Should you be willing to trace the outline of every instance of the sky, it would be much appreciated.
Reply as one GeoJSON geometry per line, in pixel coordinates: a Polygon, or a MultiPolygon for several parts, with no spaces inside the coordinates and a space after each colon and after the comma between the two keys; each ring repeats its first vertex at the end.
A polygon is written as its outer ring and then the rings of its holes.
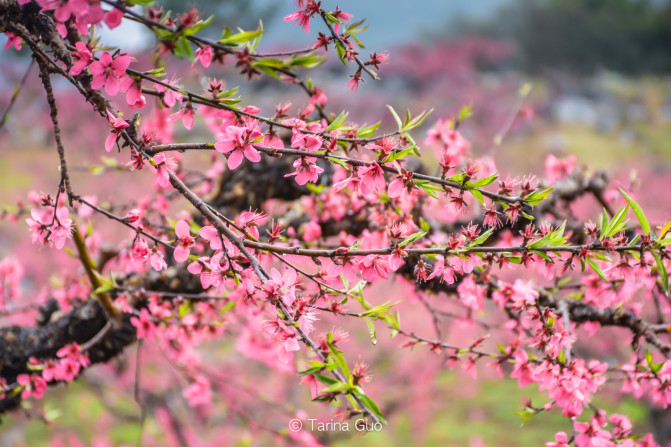
{"type": "MultiPolygon", "coordinates": [[[[326,9],[334,9],[337,5],[342,10],[353,14],[355,21],[366,17],[369,28],[361,36],[365,45],[373,51],[386,49],[396,44],[415,39],[420,39],[428,33],[435,34],[448,31],[452,25],[460,20],[483,18],[493,14],[503,5],[511,0],[337,0],[322,0],[322,6],[326,9]]],[[[298,45],[312,43],[318,31],[325,31],[315,19],[309,37],[296,25],[283,22],[282,17],[296,10],[293,0],[253,0],[259,9],[277,5],[279,12],[272,21],[264,23],[266,34],[262,43],[279,42],[298,45]]],[[[103,31],[102,35],[105,42],[130,49],[140,48],[148,42],[148,34],[140,25],[129,22],[124,24],[122,29],[112,33],[103,31]]],[[[203,0],[194,2],[198,5],[207,3],[203,0]]],[[[193,2],[184,2],[185,7],[193,2]]]]}

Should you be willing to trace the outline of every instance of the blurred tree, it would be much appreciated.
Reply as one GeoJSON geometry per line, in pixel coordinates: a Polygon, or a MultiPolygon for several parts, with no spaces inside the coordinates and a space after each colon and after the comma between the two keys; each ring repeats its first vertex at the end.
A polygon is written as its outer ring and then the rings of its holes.
{"type": "Polygon", "coordinates": [[[671,71],[671,5],[670,1],[630,0],[518,0],[504,8],[492,18],[475,24],[467,24],[459,28],[469,34],[477,33],[512,40],[518,45],[518,61],[522,67],[532,72],[538,72],[550,69],[559,69],[580,74],[587,74],[601,68],[627,73],[641,73],[645,72],[664,73],[671,71]]]}
{"type": "Polygon", "coordinates": [[[258,20],[261,19],[265,24],[271,21],[271,18],[277,16],[282,2],[264,2],[262,6],[259,1],[251,0],[222,0],[218,1],[198,0],[193,0],[189,2],[185,2],[181,0],[168,0],[160,2],[164,9],[173,11],[173,16],[177,13],[182,13],[188,10],[191,6],[195,6],[205,19],[213,14],[214,18],[213,25],[204,30],[203,35],[210,37],[218,38],[217,33],[227,27],[232,29],[241,28],[246,30],[255,29],[258,25],[258,20]]]}

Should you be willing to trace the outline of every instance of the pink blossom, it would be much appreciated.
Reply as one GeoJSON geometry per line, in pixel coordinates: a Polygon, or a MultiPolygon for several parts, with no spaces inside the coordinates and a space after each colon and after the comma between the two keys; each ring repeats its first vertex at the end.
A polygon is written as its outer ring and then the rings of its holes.
{"type": "Polygon", "coordinates": [[[284,17],[284,22],[291,22],[295,21],[300,27],[305,29],[307,35],[309,34],[310,24],[310,19],[316,14],[320,12],[320,4],[312,0],[308,0],[307,4],[305,8],[293,13],[289,14],[284,17]]]}
{"type": "Polygon", "coordinates": [[[142,90],[141,79],[138,79],[128,76],[125,77],[120,80],[120,90],[126,92],[126,102],[132,109],[141,108],[146,105],[146,98],[142,94],[142,90]]]}
{"type": "Polygon", "coordinates": [[[13,300],[19,298],[20,286],[20,282],[23,277],[24,271],[22,266],[16,259],[10,258],[5,258],[0,261],[0,310],[5,310],[5,299],[13,300]]]}
{"type": "Polygon", "coordinates": [[[316,158],[312,157],[302,157],[293,161],[293,166],[296,170],[295,172],[287,174],[283,177],[295,176],[296,183],[300,185],[304,185],[308,182],[316,183],[320,174],[324,172],[324,169],[316,165],[316,158]]]}
{"type": "Polygon", "coordinates": [[[437,260],[430,275],[427,277],[427,281],[437,277],[443,282],[447,284],[454,284],[456,278],[456,274],[461,273],[461,272],[452,266],[450,262],[450,258],[441,255],[437,255],[437,260]]]}
{"type": "Polygon", "coordinates": [[[534,382],[533,377],[533,370],[532,366],[529,362],[527,354],[523,349],[516,350],[514,355],[515,361],[515,366],[510,376],[512,378],[517,378],[519,387],[523,388],[529,385],[534,382]]]}
{"type": "Polygon", "coordinates": [[[90,86],[95,89],[99,89],[104,86],[107,93],[113,96],[117,94],[120,88],[119,83],[122,78],[125,74],[131,60],[130,56],[119,55],[114,58],[106,51],[100,57],[98,61],[94,61],[88,66],[93,78],[90,86]]]}
{"type": "Polygon", "coordinates": [[[362,73],[360,68],[355,74],[351,75],[349,75],[352,79],[347,82],[346,85],[346,89],[351,92],[355,92],[358,91],[360,81],[361,82],[365,82],[365,81],[362,77],[362,73]]]}
{"type": "Polygon", "coordinates": [[[228,159],[228,165],[229,169],[235,169],[241,164],[243,157],[252,162],[259,162],[261,159],[260,153],[253,147],[252,143],[263,137],[263,134],[255,128],[232,126],[228,126],[225,130],[225,138],[215,144],[215,149],[222,154],[229,154],[228,159]]]}
{"type": "Polygon", "coordinates": [[[211,404],[212,397],[211,384],[208,378],[202,375],[198,375],[193,383],[183,390],[183,396],[187,399],[190,406],[195,408],[196,407],[207,406],[211,404]]]}
{"type": "Polygon", "coordinates": [[[378,255],[366,255],[363,259],[359,266],[361,269],[362,278],[367,281],[371,282],[380,279],[388,279],[388,273],[390,269],[388,261],[378,255]]]}
{"type": "Polygon", "coordinates": [[[108,118],[110,125],[111,123],[112,129],[111,134],[106,138],[105,143],[105,151],[109,152],[113,149],[116,142],[119,136],[125,128],[129,127],[129,125],[126,121],[119,117],[115,116],[107,109],[108,118]]]}
{"type": "Polygon", "coordinates": [[[361,182],[360,190],[362,194],[367,195],[373,192],[384,192],[386,185],[382,168],[376,163],[372,163],[372,164],[360,170],[361,182]]]}
{"type": "Polygon", "coordinates": [[[209,67],[212,61],[214,54],[213,48],[208,45],[198,48],[195,52],[195,56],[194,60],[192,64],[192,69],[198,60],[205,68],[209,67]]]}
{"type": "Polygon", "coordinates": [[[194,123],[194,109],[193,105],[191,101],[187,101],[180,109],[180,110],[174,113],[169,117],[169,121],[175,121],[181,119],[182,122],[185,128],[190,131],[193,129],[194,123]]]}
{"type": "Polygon", "coordinates": [[[26,219],[26,221],[32,233],[32,241],[34,244],[38,242],[44,245],[48,243],[58,249],[63,249],[66,239],[71,236],[72,222],[69,218],[69,210],[64,207],[58,207],[54,216],[54,211],[33,209],[31,211],[31,217],[26,219]]]}
{"type": "Polygon", "coordinates": [[[154,185],[160,188],[167,188],[171,185],[170,178],[170,174],[174,169],[176,165],[173,159],[169,158],[165,153],[160,153],[153,157],[155,166],[151,166],[156,170],[156,175],[154,181],[154,185]]]}
{"type": "Polygon", "coordinates": [[[546,447],[569,447],[568,440],[568,435],[564,432],[559,431],[555,435],[555,442],[550,442],[546,443],[546,447]]]}
{"type": "Polygon", "coordinates": [[[191,247],[195,246],[195,239],[191,235],[189,225],[186,221],[180,220],[175,224],[175,232],[177,236],[176,246],[174,250],[174,257],[176,262],[183,262],[187,260],[189,256],[191,247]]]}
{"type": "Polygon", "coordinates": [[[109,29],[114,29],[120,25],[122,21],[124,15],[123,11],[117,8],[113,8],[105,13],[103,20],[109,29]]]}
{"type": "Polygon", "coordinates": [[[146,259],[149,255],[149,248],[146,242],[143,238],[139,237],[135,242],[132,247],[132,258],[136,260],[142,260],[146,259]]]}
{"type": "Polygon", "coordinates": [[[222,248],[221,238],[218,232],[215,227],[210,225],[202,226],[199,232],[199,236],[204,239],[208,241],[211,249],[213,250],[217,250],[222,248]]]}
{"type": "Polygon", "coordinates": [[[151,253],[150,258],[150,263],[153,269],[157,271],[163,270],[167,268],[167,264],[165,261],[163,254],[156,246],[154,246],[151,253]]]}
{"type": "Polygon", "coordinates": [[[590,423],[584,422],[574,422],[574,429],[576,433],[575,442],[576,447],[606,447],[615,446],[614,442],[610,441],[611,435],[608,431],[602,429],[596,418],[592,418],[590,423]]]}
{"type": "Polygon", "coordinates": [[[155,335],[156,329],[149,312],[146,308],[141,309],[139,318],[137,317],[131,317],[130,320],[131,324],[136,328],[136,334],[138,339],[151,339],[155,335]]]}
{"type": "Polygon", "coordinates": [[[276,301],[280,299],[288,306],[292,305],[296,297],[296,286],[298,281],[295,269],[288,269],[281,273],[273,267],[270,272],[271,278],[263,284],[262,288],[268,299],[272,301],[276,301]]]}
{"type": "Polygon", "coordinates": [[[47,383],[42,376],[34,374],[19,374],[17,378],[17,382],[20,386],[24,387],[21,393],[21,398],[25,400],[32,396],[37,399],[41,399],[42,398],[47,387],[47,383]]]}
{"type": "Polygon", "coordinates": [[[76,51],[73,51],[72,54],[76,61],[70,69],[69,74],[72,76],[77,76],[90,64],[93,59],[93,57],[88,47],[84,43],[79,41],[75,43],[76,51]]]}
{"type": "Polygon", "coordinates": [[[6,32],[5,35],[8,39],[4,47],[5,52],[6,51],[13,46],[15,50],[18,51],[21,49],[22,42],[23,42],[21,38],[9,32],[6,32]]]}

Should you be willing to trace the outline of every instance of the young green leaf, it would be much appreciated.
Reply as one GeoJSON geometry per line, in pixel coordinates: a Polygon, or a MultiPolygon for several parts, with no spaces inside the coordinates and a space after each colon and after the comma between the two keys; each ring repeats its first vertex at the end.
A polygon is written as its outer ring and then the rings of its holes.
{"type": "Polygon", "coordinates": [[[632,199],[622,188],[619,188],[620,192],[622,193],[626,200],[638,219],[642,229],[645,234],[649,234],[651,229],[649,222],[639,204],[632,199]]]}

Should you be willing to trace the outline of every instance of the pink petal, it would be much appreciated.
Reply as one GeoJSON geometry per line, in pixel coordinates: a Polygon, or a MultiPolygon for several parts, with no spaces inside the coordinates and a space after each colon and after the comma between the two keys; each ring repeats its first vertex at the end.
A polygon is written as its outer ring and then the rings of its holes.
{"type": "Polygon", "coordinates": [[[244,155],[249,161],[254,162],[259,162],[261,159],[260,153],[255,149],[251,146],[247,146],[244,151],[244,155]]]}
{"type": "Polygon", "coordinates": [[[394,179],[389,185],[388,191],[388,195],[390,198],[394,198],[400,196],[403,190],[404,184],[402,180],[403,179],[394,179]]]}
{"type": "Polygon", "coordinates": [[[234,150],[230,155],[228,159],[228,165],[229,169],[234,169],[238,167],[241,163],[243,158],[243,153],[239,150],[234,150]]]}
{"type": "Polygon", "coordinates": [[[190,231],[188,223],[183,220],[179,220],[181,221],[178,221],[175,227],[175,232],[176,234],[180,239],[186,237],[190,236],[190,231]]]}
{"type": "Polygon", "coordinates": [[[202,227],[199,232],[199,235],[203,238],[209,241],[213,239],[214,238],[218,237],[218,233],[215,227],[211,226],[212,225],[209,225],[202,227]]]}
{"type": "Polygon", "coordinates": [[[183,262],[187,260],[189,256],[190,250],[182,246],[179,246],[175,248],[174,253],[174,257],[175,261],[179,263],[183,262]]]}
{"type": "Polygon", "coordinates": [[[106,82],[105,85],[105,89],[108,94],[112,96],[115,96],[119,91],[119,84],[117,80],[108,77],[106,82]]]}
{"type": "Polygon", "coordinates": [[[223,154],[230,152],[235,149],[235,145],[233,141],[230,139],[226,139],[219,142],[215,143],[214,148],[219,152],[223,154]]]}
{"type": "Polygon", "coordinates": [[[112,133],[106,138],[105,143],[105,148],[107,152],[109,152],[113,149],[116,142],[117,136],[116,134],[112,133]]]}

